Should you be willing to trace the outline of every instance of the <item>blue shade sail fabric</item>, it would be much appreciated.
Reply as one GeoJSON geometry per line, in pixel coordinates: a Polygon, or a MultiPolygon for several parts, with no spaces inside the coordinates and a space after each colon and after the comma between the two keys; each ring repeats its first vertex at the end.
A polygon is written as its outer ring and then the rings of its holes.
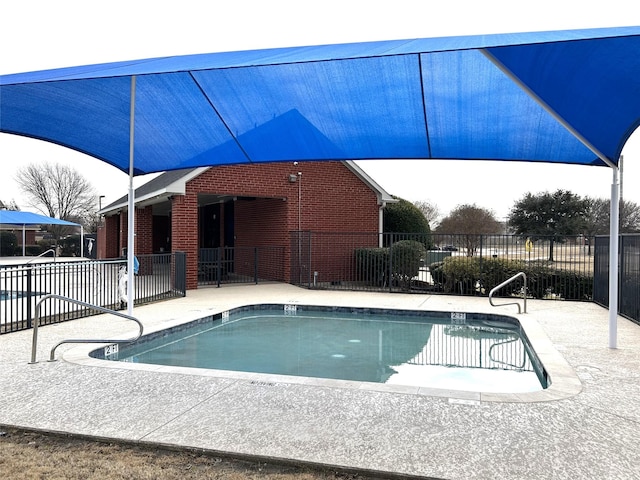
{"type": "Polygon", "coordinates": [[[109,163],[126,172],[129,168],[130,78],[136,75],[134,174],[214,165],[286,161],[393,159],[447,159],[533,161],[591,165],[616,165],[625,142],[640,123],[640,26],[618,28],[387,41],[191,55],[67,68],[0,76],[0,131],[64,145],[109,163]]]}
{"type": "Polygon", "coordinates": [[[79,224],[64,220],[62,220],[30,212],[6,210],[0,210],[0,225],[14,225],[18,226],[29,225],[54,225],[81,226],[79,224]]]}

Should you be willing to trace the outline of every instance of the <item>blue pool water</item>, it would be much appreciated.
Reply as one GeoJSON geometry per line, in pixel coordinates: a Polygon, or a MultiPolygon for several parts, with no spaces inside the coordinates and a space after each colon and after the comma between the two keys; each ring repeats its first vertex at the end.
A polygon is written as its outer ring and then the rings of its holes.
{"type": "MultiPolygon", "coordinates": [[[[0,300],[8,300],[26,297],[28,295],[26,292],[18,291],[0,290],[0,300]]],[[[32,296],[36,295],[40,295],[40,293],[31,292],[32,296]]]]}
{"type": "Polygon", "coordinates": [[[546,388],[546,374],[516,320],[509,317],[482,314],[309,307],[297,305],[263,305],[247,307],[205,318],[187,325],[149,335],[132,345],[94,352],[93,356],[113,360],[211,369],[311,377],[483,392],[529,392],[546,388]]]}

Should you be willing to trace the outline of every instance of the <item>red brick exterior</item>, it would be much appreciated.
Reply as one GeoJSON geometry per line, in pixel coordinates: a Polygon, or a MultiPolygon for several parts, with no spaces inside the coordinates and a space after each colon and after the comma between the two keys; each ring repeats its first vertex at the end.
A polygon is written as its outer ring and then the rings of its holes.
{"type": "Polygon", "coordinates": [[[153,254],[153,243],[152,228],[153,224],[152,207],[148,205],[147,207],[135,209],[135,229],[136,233],[135,240],[135,252],[138,254],[153,254]]]}
{"type": "MultiPolygon", "coordinates": [[[[198,284],[198,194],[211,194],[236,197],[234,207],[234,247],[276,246],[284,248],[284,280],[289,282],[291,257],[291,231],[342,232],[379,232],[379,208],[376,193],[342,162],[304,162],[298,165],[288,162],[250,165],[235,165],[212,167],[187,183],[185,195],[172,196],[171,217],[171,251],[187,252],[187,289],[195,289],[198,284]]],[[[152,229],[153,221],[151,207],[136,210],[136,253],[152,253],[153,247],[152,229]]],[[[121,247],[127,246],[126,212],[119,224],[121,247]]],[[[114,217],[107,217],[107,244],[113,242],[114,217]]],[[[236,257],[236,266],[251,263],[236,257]]],[[[321,266],[323,271],[329,271],[334,267],[328,264],[321,266]]],[[[340,249],[337,245],[334,254],[339,256],[340,249]]],[[[354,255],[350,249],[345,255],[354,255]]]]}
{"type": "MultiPolygon", "coordinates": [[[[134,239],[136,255],[153,254],[153,225],[152,206],[135,209],[135,230],[136,234],[134,239]]],[[[138,275],[152,274],[152,262],[150,257],[140,258],[138,275]]]]}
{"type": "Polygon", "coordinates": [[[120,220],[121,214],[117,214],[112,216],[106,216],[104,219],[104,227],[99,231],[98,246],[99,244],[98,258],[116,258],[121,255],[120,248],[120,220]]]}
{"type": "Polygon", "coordinates": [[[172,199],[172,215],[171,219],[172,237],[172,252],[179,251],[186,253],[187,263],[187,289],[193,289],[197,288],[198,256],[198,213],[197,192],[191,191],[187,191],[186,196],[174,196],[172,199]]]}

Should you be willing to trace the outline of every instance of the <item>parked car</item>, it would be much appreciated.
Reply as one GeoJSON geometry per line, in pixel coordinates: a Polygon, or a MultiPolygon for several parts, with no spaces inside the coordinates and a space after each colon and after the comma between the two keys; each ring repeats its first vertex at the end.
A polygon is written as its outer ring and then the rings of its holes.
{"type": "Polygon", "coordinates": [[[458,248],[452,245],[446,245],[442,247],[443,252],[444,251],[449,251],[453,252],[458,251],[458,248]]]}

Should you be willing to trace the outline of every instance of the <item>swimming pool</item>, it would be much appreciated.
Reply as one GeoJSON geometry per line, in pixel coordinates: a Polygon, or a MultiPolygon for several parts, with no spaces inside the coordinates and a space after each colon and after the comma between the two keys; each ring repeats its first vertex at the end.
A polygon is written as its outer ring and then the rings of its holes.
{"type": "Polygon", "coordinates": [[[280,304],[245,306],[147,335],[134,344],[123,346],[112,345],[92,352],[91,357],[117,361],[282,375],[293,377],[307,377],[457,390],[514,393],[542,390],[548,386],[548,376],[516,319],[502,315],[340,307],[325,307],[280,304]]]}
{"type": "Polygon", "coordinates": [[[29,296],[38,296],[43,294],[39,292],[31,292],[29,295],[27,292],[19,291],[4,290],[0,290],[0,300],[8,300],[17,299],[29,296]]]}

